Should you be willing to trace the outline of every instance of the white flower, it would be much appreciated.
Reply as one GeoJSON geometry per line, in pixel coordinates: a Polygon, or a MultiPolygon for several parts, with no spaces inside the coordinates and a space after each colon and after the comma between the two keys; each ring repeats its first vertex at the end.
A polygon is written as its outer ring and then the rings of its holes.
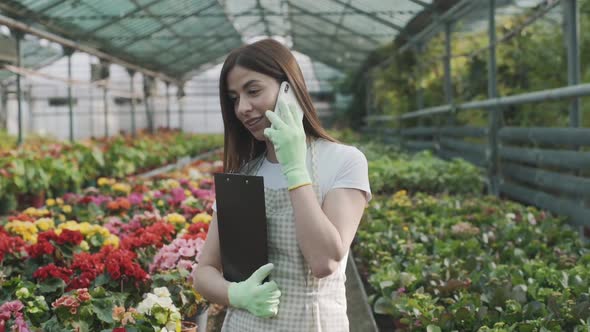
{"type": "Polygon", "coordinates": [[[148,293],[145,299],[139,303],[137,307],[137,311],[141,314],[148,314],[148,316],[151,312],[152,307],[158,302],[158,298],[153,294],[152,293],[148,293]]]}
{"type": "Polygon", "coordinates": [[[536,225],[537,223],[537,222],[533,214],[529,212],[527,215],[527,219],[530,224],[532,225],[536,225]]]}
{"type": "Polygon", "coordinates": [[[507,215],[506,213],[506,218],[510,221],[511,221],[515,220],[516,216],[514,213],[508,213],[507,215]]]}
{"type": "Polygon", "coordinates": [[[158,287],[160,288],[155,288],[153,292],[155,295],[161,298],[164,297],[170,297],[170,294],[168,289],[166,288],[168,287],[158,287]]]}

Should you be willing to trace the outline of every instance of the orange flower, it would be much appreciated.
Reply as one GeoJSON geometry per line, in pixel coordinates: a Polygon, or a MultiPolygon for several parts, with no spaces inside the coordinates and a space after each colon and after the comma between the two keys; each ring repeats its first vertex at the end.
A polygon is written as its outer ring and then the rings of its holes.
{"type": "Polygon", "coordinates": [[[128,210],[131,208],[131,204],[128,199],[124,198],[119,198],[118,200],[117,198],[118,205],[119,203],[119,208],[124,210],[128,210]]]}
{"type": "Polygon", "coordinates": [[[112,202],[108,202],[107,206],[107,210],[108,209],[112,211],[115,211],[119,209],[119,205],[117,201],[110,201],[112,202]]]}

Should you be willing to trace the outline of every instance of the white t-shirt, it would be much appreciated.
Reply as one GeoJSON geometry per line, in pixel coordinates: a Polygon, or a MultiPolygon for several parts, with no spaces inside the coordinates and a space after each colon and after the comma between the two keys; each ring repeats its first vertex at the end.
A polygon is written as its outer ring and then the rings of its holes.
{"type": "MultiPolygon", "coordinates": [[[[338,188],[347,188],[358,189],[365,192],[368,203],[372,196],[370,189],[368,174],[368,164],[365,155],[355,147],[328,141],[324,139],[319,139],[315,142],[317,170],[317,176],[322,197],[325,197],[330,190],[338,188]]],[[[273,189],[279,189],[288,187],[287,179],[283,174],[280,163],[272,163],[265,158],[256,175],[264,177],[264,186],[273,189]]],[[[311,152],[308,147],[307,160],[308,172],[312,177],[311,162],[311,152]]],[[[215,203],[212,210],[216,211],[215,203]]]]}

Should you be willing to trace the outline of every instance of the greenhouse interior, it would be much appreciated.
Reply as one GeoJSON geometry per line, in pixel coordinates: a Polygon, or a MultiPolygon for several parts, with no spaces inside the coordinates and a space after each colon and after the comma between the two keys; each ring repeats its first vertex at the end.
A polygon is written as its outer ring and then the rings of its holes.
{"type": "Polygon", "coordinates": [[[590,332],[590,0],[1,0],[0,5],[0,332],[9,331],[200,331],[471,331],[478,332],[539,331],[590,332]]]}

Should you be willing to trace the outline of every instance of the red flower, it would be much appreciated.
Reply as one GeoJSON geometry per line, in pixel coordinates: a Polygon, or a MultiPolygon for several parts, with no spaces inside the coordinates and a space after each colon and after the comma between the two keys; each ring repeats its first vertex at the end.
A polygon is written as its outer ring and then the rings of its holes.
{"type": "Polygon", "coordinates": [[[67,229],[63,229],[62,232],[57,239],[56,242],[61,245],[68,243],[69,244],[77,245],[81,243],[84,239],[84,237],[79,231],[75,231],[67,229]]]}
{"type": "Polygon", "coordinates": [[[35,258],[42,257],[40,256],[47,255],[51,255],[55,252],[55,248],[50,242],[46,241],[40,241],[36,244],[32,245],[26,247],[26,251],[27,251],[30,257],[35,258]]]}
{"type": "Polygon", "coordinates": [[[133,261],[137,257],[135,253],[131,251],[123,249],[115,249],[108,253],[105,259],[105,264],[107,271],[113,280],[117,280],[124,276],[134,279],[137,281],[143,281],[149,278],[148,274],[141,268],[139,264],[133,261]]]}
{"type": "Polygon", "coordinates": [[[19,237],[12,237],[8,235],[8,234],[4,232],[3,228],[0,228],[0,239],[0,262],[2,262],[5,254],[13,254],[25,250],[25,242],[19,237]]]}
{"type": "Polygon", "coordinates": [[[123,327],[116,327],[118,328],[114,328],[112,332],[126,332],[126,329],[123,327]]]}
{"type": "Polygon", "coordinates": [[[51,277],[59,278],[63,280],[67,285],[69,281],[69,277],[72,273],[72,270],[64,267],[58,267],[54,264],[49,264],[38,269],[33,273],[33,277],[38,279],[41,281],[51,277]]]}

